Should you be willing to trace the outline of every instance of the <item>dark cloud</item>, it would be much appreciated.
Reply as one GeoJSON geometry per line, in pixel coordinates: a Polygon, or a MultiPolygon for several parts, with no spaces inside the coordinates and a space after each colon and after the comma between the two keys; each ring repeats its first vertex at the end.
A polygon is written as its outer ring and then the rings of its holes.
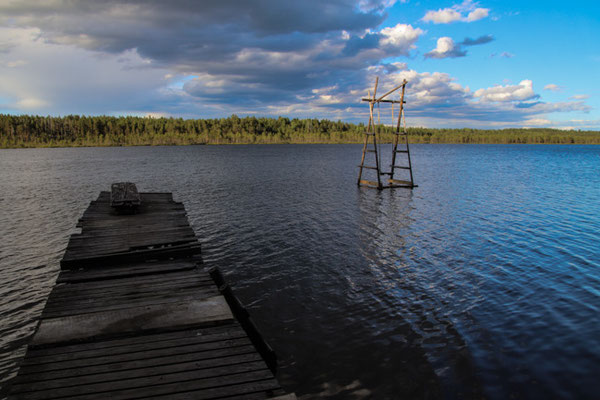
{"type": "MultiPolygon", "coordinates": [[[[274,91],[276,98],[286,97],[282,90],[309,90],[317,85],[327,83],[323,70],[329,68],[357,70],[377,62],[387,54],[378,48],[382,35],[368,34],[362,38],[356,35],[375,28],[387,17],[382,12],[388,0],[360,2],[353,0],[287,2],[278,0],[221,0],[213,2],[201,2],[193,0],[175,0],[167,2],[156,0],[103,1],[59,0],[48,3],[26,0],[0,6],[0,15],[4,15],[4,22],[16,26],[37,28],[46,42],[75,46],[88,50],[118,54],[133,49],[141,56],[149,60],[151,65],[189,74],[206,74],[215,81],[226,80],[230,87],[252,85],[274,91]],[[352,39],[342,39],[342,32],[352,39]]],[[[190,95],[199,95],[199,85],[194,88],[190,95]]],[[[249,99],[250,91],[246,91],[244,96],[249,99]]]]}
{"type": "Polygon", "coordinates": [[[361,51],[367,49],[374,49],[379,47],[380,35],[376,34],[368,34],[363,37],[354,36],[347,40],[346,44],[342,52],[343,56],[353,56],[357,55],[361,51]]]}
{"type": "Polygon", "coordinates": [[[466,37],[460,44],[464,46],[469,46],[485,44],[490,42],[494,40],[494,37],[491,35],[484,35],[474,39],[473,39],[466,37]]]}
{"type": "MultiPolygon", "coordinates": [[[[531,108],[539,104],[543,104],[542,102],[538,101],[536,102],[520,102],[515,104],[515,106],[516,108],[525,109],[531,108]]],[[[532,98],[537,99],[541,96],[537,95],[532,98]]]]}
{"type": "MultiPolygon", "coordinates": [[[[288,2],[276,0],[256,0],[251,2],[240,0],[198,1],[192,0],[172,0],[167,2],[160,0],[130,0],[126,1],[114,0],[87,1],[83,0],[58,0],[50,2],[40,2],[36,0],[23,0],[0,6],[3,15],[33,22],[33,17],[37,23],[50,27],[58,28],[61,22],[70,21],[68,25],[62,27],[66,30],[86,30],[107,16],[116,23],[135,22],[140,19],[146,21],[155,28],[177,28],[219,24],[242,27],[264,35],[298,32],[311,33],[321,33],[339,30],[358,31],[377,26],[385,17],[372,6],[371,11],[359,11],[354,0],[340,0],[324,3],[318,0],[307,0],[300,2],[288,2]],[[86,16],[78,23],[71,18],[76,16],[86,16]]],[[[372,1],[379,4],[383,1],[372,1]]]]}

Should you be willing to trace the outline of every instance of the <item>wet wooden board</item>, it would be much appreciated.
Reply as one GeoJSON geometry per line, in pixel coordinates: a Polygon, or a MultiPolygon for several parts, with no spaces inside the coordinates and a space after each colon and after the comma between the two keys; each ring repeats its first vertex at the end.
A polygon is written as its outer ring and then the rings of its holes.
{"type": "Polygon", "coordinates": [[[71,268],[77,264],[86,264],[107,262],[114,263],[125,257],[129,262],[143,261],[161,256],[169,257],[188,256],[200,253],[200,247],[194,232],[190,226],[183,205],[172,200],[172,194],[140,193],[141,203],[135,214],[125,215],[119,213],[110,206],[110,192],[102,192],[96,201],[92,202],[79,221],[78,225],[82,233],[73,235],[60,265],[71,268]],[[168,248],[169,252],[161,251],[168,248]]]}
{"type": "Polygon", "coordinates": [[[267,398],[282,391],[265,364],[250,343],[241,327],[235,322],[226,326],[206,327],[159,334],[139,335],[132,337],[30,350],[12,387],[13,398],[36,399],[77,396],[83,398],[146,398],[150,396],[163,395],[189,396],[189,398],[210,398],[215,393],[220,396],[232,393],[243,395],[239,390],[260,387],[266,388],[259,398],[267,398]],[[209,387],[211,396],[204,393],[209,387]]]}
{"type": "Polygon", "coordinates": [[[237,320],[209,274],[204,270],[198,241],[188,222],[183,205],[173,201],[171,193],[140,193],[142,202],[136,214],[120,215],[110,207],[110,193],[102,192],[96,201],[92,202],[78,223],[81,232],[72,236],[65,253],[56,285],[49,296],[39,324],[17,376],[12,383],[9,399],[37,399],[58,398],[81,399],[212,399],[219,398],[257,399],[276,398],[286,395],[251,338],[237,320]]]}

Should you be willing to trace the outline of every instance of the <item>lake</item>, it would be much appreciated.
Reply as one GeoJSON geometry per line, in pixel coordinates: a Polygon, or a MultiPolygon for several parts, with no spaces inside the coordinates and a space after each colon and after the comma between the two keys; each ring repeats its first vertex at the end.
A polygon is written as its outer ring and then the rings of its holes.
{"type": "MultiPolygon", "coordinates": [[[[356,187],[362,145],[256,145],[228,146],[31,149],[0,150],[0,374],[4,383],[16,374],[16,366],[58,273],[60,260],[77,221],[91,200],[116,181],[134,181],[141,191],[173,191],[175,199],[184,203],[202,246],[205,264],[219,267],[279,357],[279,380],[285,388],[305,398],[492,398],[597,398],[600,364],[600,146],[522,145],[411,145],[416,188],[379,190],[356,187]]],[[[391,145],[383,145],[383,165],[388,165],[391,145]]]]}

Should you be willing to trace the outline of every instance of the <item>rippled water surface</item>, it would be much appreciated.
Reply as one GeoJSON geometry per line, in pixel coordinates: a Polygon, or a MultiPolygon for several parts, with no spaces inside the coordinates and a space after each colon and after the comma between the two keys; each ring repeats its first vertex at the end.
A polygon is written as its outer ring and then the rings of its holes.
{"type": "Polygon", "coordinates": [[[0,150],[0,374],[4,383],[16,373],[16,366],[57,275],[58,264],[78,219],[91,200],[114,181],[133,180],[141,191],[170,191],[186,206],[190,220],[202,242],[205,262],[222,270],[279,356],[279,379],[285,388],[303,397],[366,398],[597,398],[600,364],[600,146],[413,145],[413,162],[418,188],[380,191],[355,186],[361,145],[274,145],[0,150]]]}

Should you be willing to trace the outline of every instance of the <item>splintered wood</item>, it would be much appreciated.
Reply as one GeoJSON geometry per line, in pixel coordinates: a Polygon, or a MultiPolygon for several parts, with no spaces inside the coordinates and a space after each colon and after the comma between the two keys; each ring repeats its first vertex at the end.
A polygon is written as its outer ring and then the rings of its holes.
{"type": "Polygon", "coordinates": [[[246,322],[230,309],[231,299],[226,297],[202,265],[200,246],[188,222],[183,204],[173,201],[171,193],[141,193],[137,214],[121,215],[111,207],[111,194],[103,191],[96,201],[92,202],[79,222],[81,233],[72,236],[61,264],[61,271],[43,312],[38,328],[29,345],[26,356],[10,389],[9,399],[41,399],[58,398],[81,399],[256,399],[277,398],[296,399],[293,394],[286,395],[273,375],[274,367],[266,362],[263,353],[258,351],[256,334],[247,333],[246,322]]]}

